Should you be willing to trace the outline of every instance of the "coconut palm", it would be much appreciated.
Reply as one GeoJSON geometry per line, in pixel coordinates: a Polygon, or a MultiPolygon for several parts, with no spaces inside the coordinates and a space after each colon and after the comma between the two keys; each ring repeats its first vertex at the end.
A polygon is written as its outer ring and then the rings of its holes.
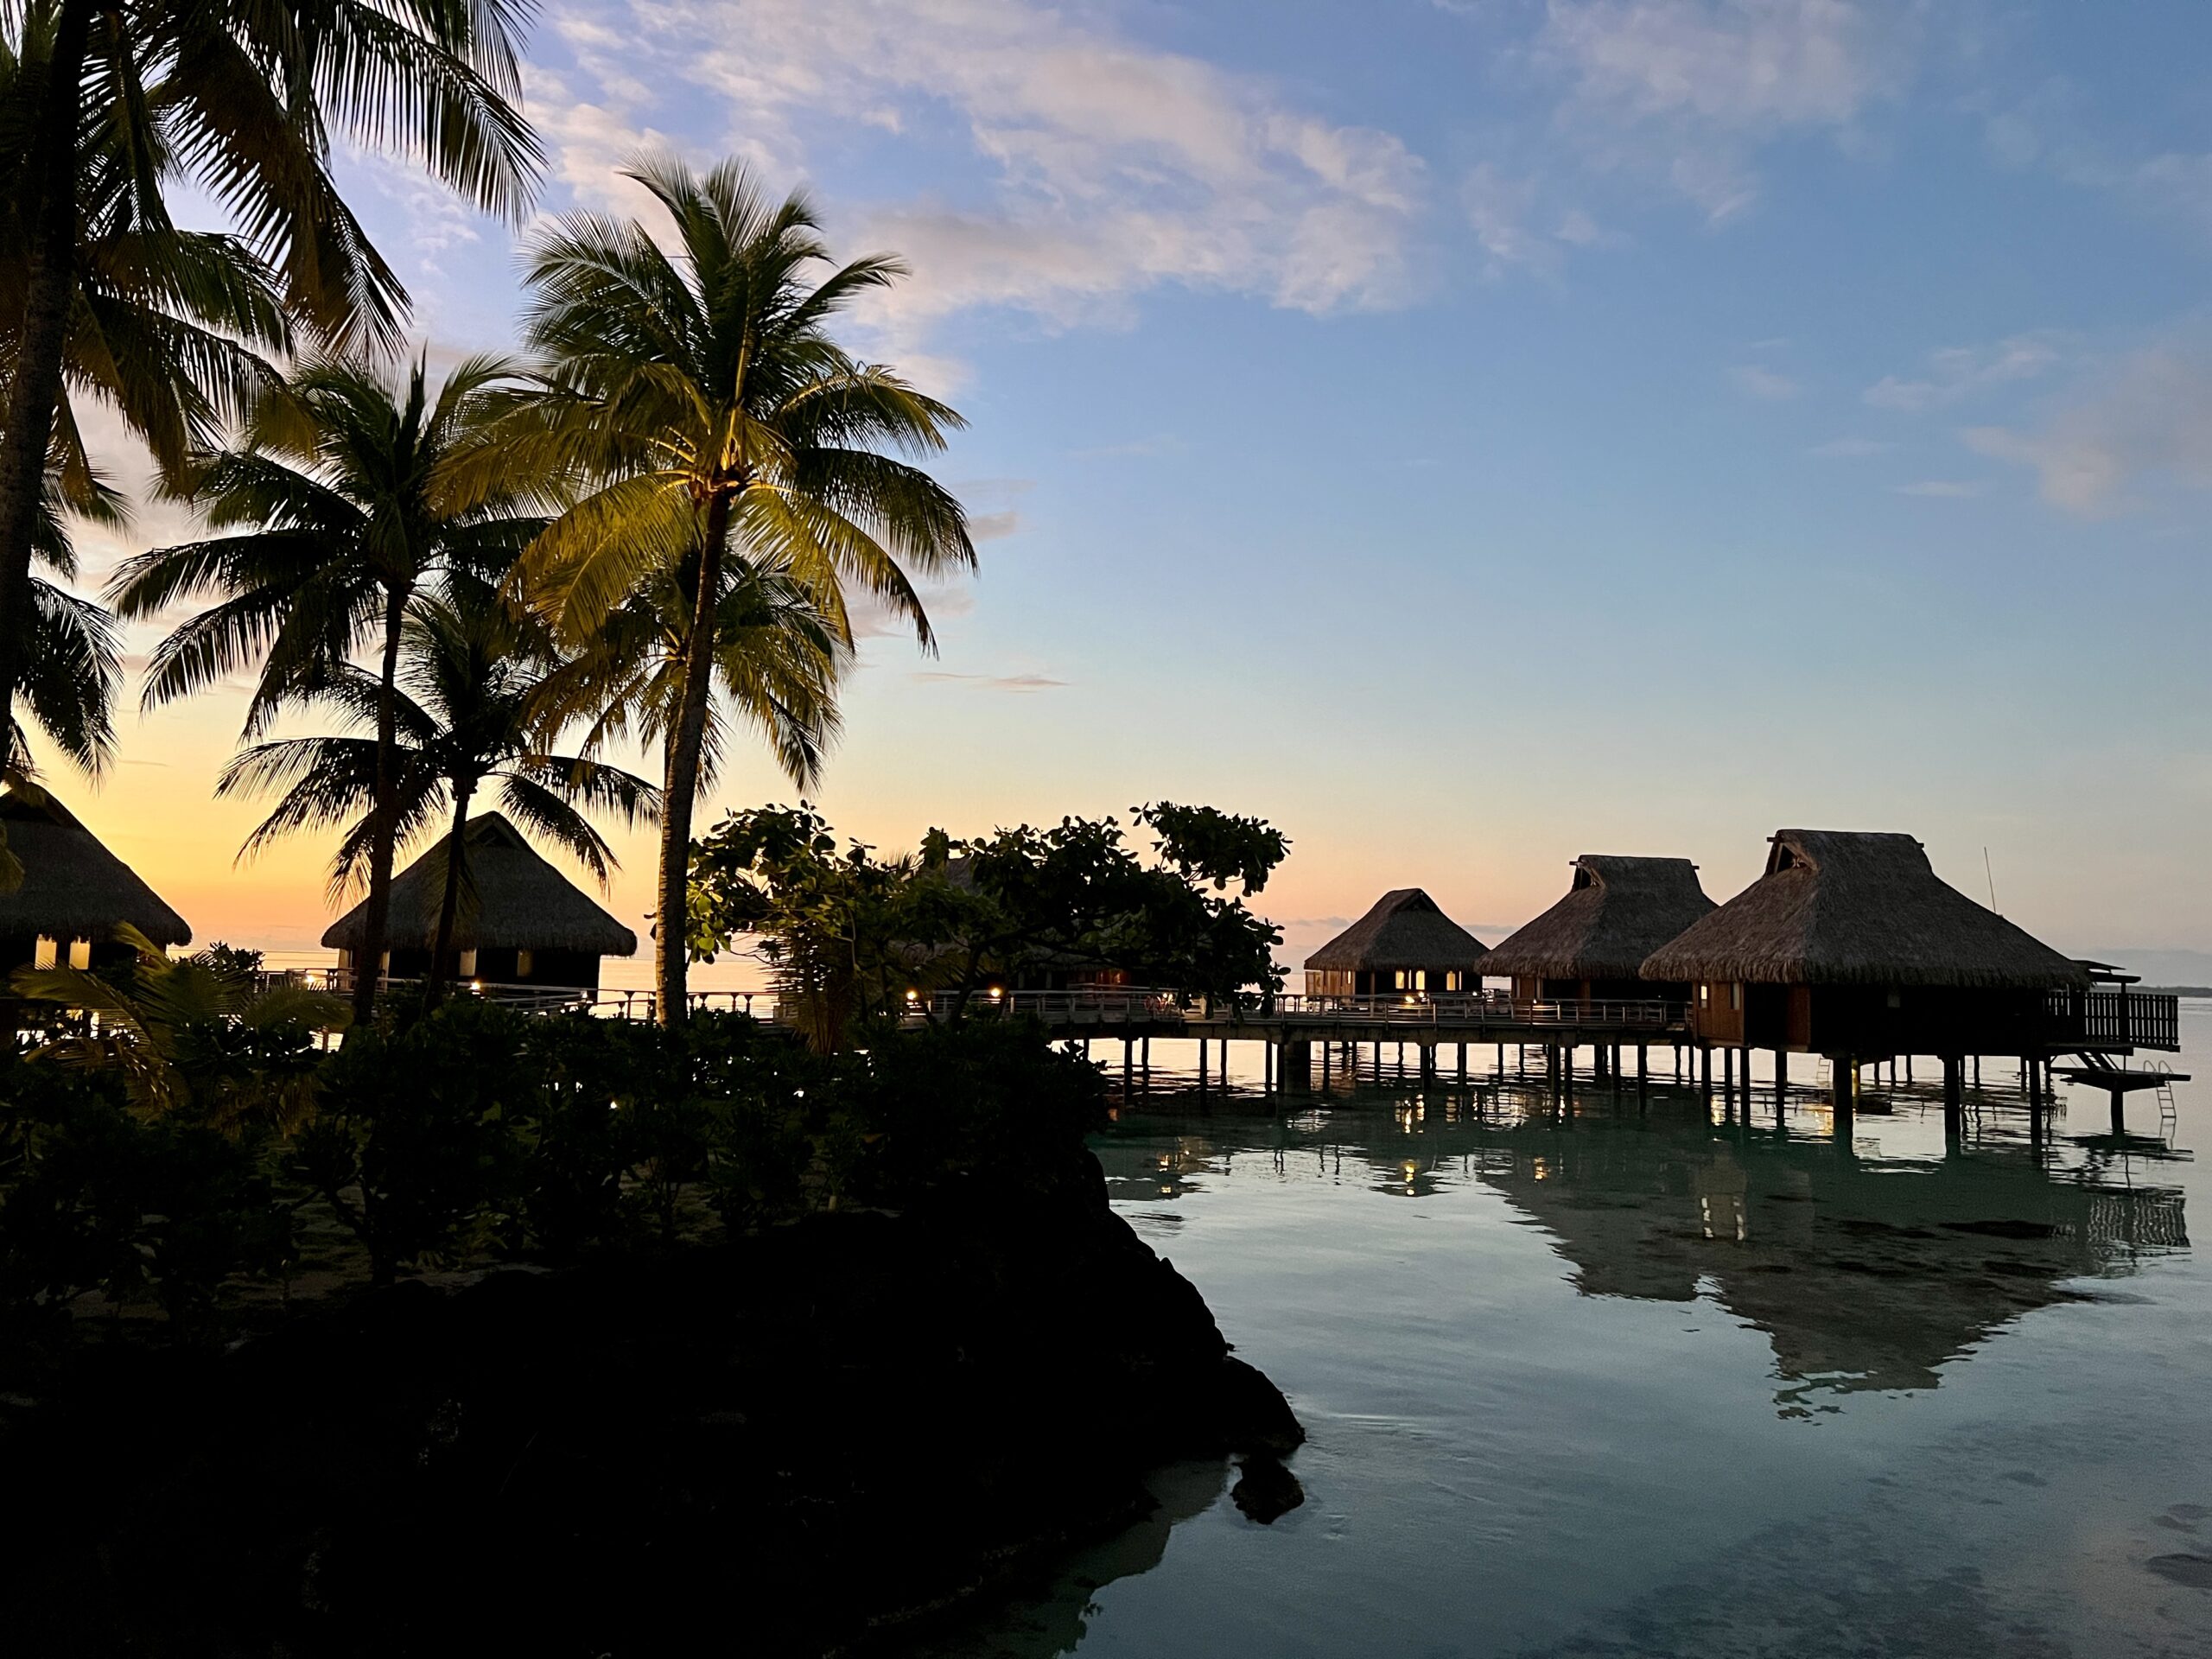
{"type": "Polygon", "coordinates": [[[29,606],[16,615],[19,656],[25,664],[23,708],[16,711],[0,761],[10,778],[31,778],[37,773],[21,717],[27,713],[54,746],[89,777],[99,779],[113,757],[112,707],[121,678],[120,643],[113,620],[103,608],[69,592],[61,583],[78,575],[77,555],[62,512],[110,529],[121,529],[128,520],[120,497],[89,468],[81,473],[82,486],[73,485],[67,473],[59,468],[50,477],[37,528],[38,560],[59,582],[32,576],[29,606]]]}
{"type": "MultiPolygon", "coordinates": [[[[450,969],[455,925],[467,886],[465,830],[470,807],[487,785],[497,784],[503,810],[523,826],[568,850],[605,885],[617,861],[580,808],[616,811],[631,823],[654,811],[658,793],[646,780],[586,756],[550,753],[544,737],[568,692],[565,668],[551,654],[542,626],[487,586],[464,580],[415,608],[406,619],[397,693],[397,823],[403,839],[442,833],[442,897],[426,1001],[434,1001],[450,969]]],[[[217,794],[284,791],[274,810],[247,841],[244,855],[302,830],[344,829],[331,877],[334,896],[356,884],[369,860],[378,744],[358,733],[378,723],[386,698],[374,677],[349,665],[314,687],[303,700],[334,711],[347,729],[335,734],[276,740],[250,747],[233,758],[218,779],[217,794]]]]}
{"type": "Polygon", "coordinates": [[[923,470],[895,457],[941,452],[959,416],[885,369],[857,361],[834,340],[830,327],[857,296],[894,282],[905,268],[883,255],[832,268],[804,197],[770,201],[734,162],[699,177],[673,158],[646,158],[629,171],[673,219],[677,252],[671,256],[640,223],[572,214],[535,237],[528,259],[526,340],[542,359],[544,394],[518,410],[509,461],[575,486],[578,497],[525,556],[530,589],[571,645],[588,639],[624,605],[677,583],[690,596],[666,715],[655,962],[659,1018],[677,1020],[684,1012],[686,880],[692,810],[700,787],[721,623],[734,564],[774,571],[807,588],[841,642],[851,639],[844,593],[849,583],[876,597],[931,642],[925,613],[911,579],[973,566],[975,553],[961,504],[923,470]]]}
{"type": "MultiPolygon", "coordinates": [[[[786,776],[803,790],[817,785],[825,753],[842,728],[836,692],[854,658],[852,645],[812,590],[784,570],[734,560],[725,565],[725,587],[715,626],[714,675],[720,696],[709,701],[699,765],[701,791],[713,788],[731,738],[732,718],[765,739],[786,776]]],[[[682,708],[683,659],[694,597],[681,568],[658,570],[610,615],[575,655],[564,694],[589,722],[582,747],[589,754],[628,739],[666,758],[682,708]]]]}
{"type": "MultiPolygon", "coordinates": [[[[397,812],[397,678],[404,627],[412,604],[454,576],[496,577],[543,526],[505,486],[455,487],[456,465],[487,442],[508,373],[497,359],[476,357],[454,368],[431,398],[421,359],[399,382],[353,362],[322,359],[257,401],[243,442],[204,461],[189,487],[213,531],[243,531],[146,552],[120,567],[109,592],[121,617],[149,617],[194,595],[219,595],[219,602],[176,627],[153,652],[143,692],[149,708],[204,690],[259,663],[244,736],[256,739],[286,701],[327,683],[359,689],[346,665],[354,651],[372,643],[378,652],[374,772],[369,815],[364,960],[377,962],[385,948],[397,812]]],[[[374,1000],[374,975],[356,976],[355,1015],[365,1020],[374,1000]]]]}
{"type": "Polygon", "coordinates": [[[279,270],[287,307],[334,349],[396,345],[406,295],[339,194],[329,166],[334,140],[410,156],[468,201],[518,218],[532,195],[542,152],[510,100],[520,86],[515,32],[528,0],[22,0],[9,8],[24,77],[13,106],[0,111],[21,158],[10,176],[22,285],[1,287],[15,352],[0,416],[0,728],[22,670],[12,618],[25,601],[48,447],[62,396],[79,286],[81,227],[103,201],[125,204],[130,222],[153,232],[170,230],[163,190],[188,180],[225,205],[252,249],[279,270]]]}
{"type": "Polygon", "coordinates": [[[118,1069],[133,1109],[147,1118],[180,1115],[232,1133],[257,1118],[288,1133],[311,1114],[321,1071],[313,1043],[317,1032],[344,1030],[351,1015],[342,1001],[296,986],[263,987],[252,969],[218,951],[174,960],[136,928],[125,924],[116,928],[116,937],[138,953],[135,972],[127,977],[69,967],[19,969],[10,981],[15,995],[88,1014],[37,1050],[51,1064],[118,1069]]]}

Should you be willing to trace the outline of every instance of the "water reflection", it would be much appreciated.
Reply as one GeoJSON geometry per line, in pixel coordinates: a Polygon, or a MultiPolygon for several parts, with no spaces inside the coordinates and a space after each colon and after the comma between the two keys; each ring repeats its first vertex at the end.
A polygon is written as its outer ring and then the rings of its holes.
{"type": "Polygon", "coordinates": [[[1943,1145],[1938,1103],[1932,1128],[1912,1096],[1897,1094],[1892,1122],[1839,1147],[1821,1112],[1796,1103],[1762,1125],[1726,1119],[1690,1094],[1657,1093],[1645,1103],[1601,1096],[1560,1112],[1510,1085],[1409,1098],[1376,1092],[1274,1117],[1231,1099],[1205,1114],[1132,1115],[1100,1149],[1116,1200],[1151,1210],[1152,1231],[1166,1230],[1174,1203],[1237,1160],[1265,1159],[1282,1178],[1359,1182],[1378,1195],[1417,1201],[1459,1185],[1493,1190],[1547,1237],[1580,1294],[1684,1303],[1707,1298],[1766,1336],[1774,1357],[1777,1408],[1786,1416],[1828,1408],[1851,1391],[1933,1389],[1948,1366],[2029,1312],[2062,1302],[2099,1299],[2094,1281],[2127,1275],[2143,1258],[2187,1249],[2182,1191],[2156,1178],[2162,1165],[2186,1155],[2149,1136],[2052,1136],[2015,1101],[1985,1096],[1967,1141],[1943,1145]]]}

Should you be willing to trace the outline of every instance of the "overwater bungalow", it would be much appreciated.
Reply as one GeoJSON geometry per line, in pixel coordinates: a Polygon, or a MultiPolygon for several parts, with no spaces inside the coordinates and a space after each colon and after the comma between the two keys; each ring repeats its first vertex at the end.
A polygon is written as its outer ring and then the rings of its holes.
{"type": "Polygon", "coordinates": [[[1471,992],[1480,988],[1479,962],[1487,952],[1484,944],[1449,918],[1423,890],[1412,888],[1387,892],[1362,918],[1307,957],[1303,964],[1308,995],[1360,996],[1471,992]]]}
{"type": "Polygon", "coordinates": [[[24,879],[16,890],[0,894],[0,969],[28,965],[92,967],[133,959],[133,948],[116,939],[117,926],[128,924],[164,949],[187,944],[193,936],[186,921],[48,791],[10,789],[0,793],[0,822],[5,825],[8,849],[22,864],[24,879]]]}
{"type": "Polygon", "coordinates": [[[1510,979],[1516,1005],[1547,1002],[1578,1004],[1585,1009],[1596,1001],[1658,1000],[1687,1003],[1691,995],[1688,983],[1652,982],[1641,977],[1644,960],[1716,908],[1700,886],[1694,864],[1687,859],[1584,854],[1573,861],[1571,888],[1560,901],[1494,948],[1478,965],[1484,976],[1510,979]]]}
{"type": "MultiPolygon", "coordinates": [[[[466,828],[467,884],[454,933],[460,976],[492,984],[596,991],[602,957],[634,955],[638,937],[537,852],[506,817],[494,811],[471,819],[466,828]]],[[[430,971],[445,875],[442,842],[396,877],[392,887],[385,972],[397,979],[423,978],[430,971]]],[[[364,904],[333,923],[321,938],[323,945],[339,950],[340,971],[353,969],[364,924],[364,904]]]]}
{"type": "Polygon", "coordinates": [[[1774,834],[1765,874],[1647,957],[1641,976],[1648,983],[1690,985],[1690,1032],[1706,1046],[1818,1053],[1845,1063],[1912,1054],[2044,1056],[2083,1040],[2078,1016],[2091,982],[2090,971],[1947,884],[1936,874],[1921,843],[1907,834],[1787,830],[1774,834]]]}

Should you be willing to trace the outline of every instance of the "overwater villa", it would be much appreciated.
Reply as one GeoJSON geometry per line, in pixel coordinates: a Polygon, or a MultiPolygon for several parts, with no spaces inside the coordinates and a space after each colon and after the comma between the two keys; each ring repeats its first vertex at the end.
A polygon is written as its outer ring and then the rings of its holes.
{"type": "Polygon", "coordinates": [[[187,922],[49,792],[10,788],[0,793],[0,823],[4,823],[8,849],[22,865],[22,885],[0,895],[0,967],[105,966],[133,959],[133,948],[115,938],[118,925],[130,925],[159,947],[184,946],[193,936],[187,922]]]}
{"type": "Polygon", "coordinates": [[[1307,957],[1304,963],[1306,995],[1319,996],[1372,996],[1471,992],[1480,989],[1480,963],[1488,948],[1449,918],[1424,890],[1410,888],[1388,892],[1356,923],[1307,957]]]}
{"type": "Polygon", "coordinates": [[[1943,1058],[1948,1093],[1955,1099],[1962,1057],[2006,1054],[2039,1064],[2058,1052],[2125,1052],[2135,1046],[2175,1046],[2173,1034],[2152,1028],[2106,1032],[2108,1012],[2088,966],[2067,957],[1937,878],[1920,842],[1905,834],[1790,830],[1775,833],[1764,875],[1647,957],[1641,972],[1645,982],[1692,987],[1688,1019],[1692,1039],[1708,1047],[1822,1054],[1836,1061],[1839,1082],[1856,1062],[1919,1053],[1943,1058]]]}
{"type": "MultiPolygon", "coordinates": [[[[494,985],[596,992],[603,956],[629,957],[637,951],[637,936],[536,851],[506,817],[494,811],[472,819],[466,827],[466,874],[453,937],[461,977],[494,985]]],[[[394,879],[385,972],[397,980],[426,976],[430,969],[443,888],[445,862],[442,841],[394,879]]],[[[352,971],[364,923],[365,905],[356,906],[327,929],[321,943],[339,951],[340,973],[352,971]]]]}
{"type": "Polygon", "coordinates": [[[1690,1000],[1687,983],[1655,983],[1641,977],[1644,959],[1716,909],[1700,885],[1694,864],[1688,859],[1584,854],[1573,861],[1571,889],[1560,901],[1494,948],[1478,965],[1484,976],[1510,979],[1516,1006],[1541,1002],[1588,1005],[1599,1001],[1659,1000],[1679,1003],[1690,1000]]]}

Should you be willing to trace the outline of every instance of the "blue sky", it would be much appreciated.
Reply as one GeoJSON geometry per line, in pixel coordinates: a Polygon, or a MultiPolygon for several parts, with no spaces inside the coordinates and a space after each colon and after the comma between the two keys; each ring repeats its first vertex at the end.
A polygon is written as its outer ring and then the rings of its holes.
{"type": "MultiPolygon", "coordinates": [[[[1169,797],[1268,815],[1297,847],[1265,906],[1290,927],[1289,961],[1389,886],[1423,884],[1470,925],[1514,925],[1551,900],[1581,850],[1689,855],[1718,898],[1753,877],[1777,824],[1911,830],[1955,882],[1981,896],[1986,847],[2001,908],[2064,947],[2212,945],[2206,488],[2212,478],[2212,13],[2201,4],[1768,0],[1369,0],[1365,3],[1042,5],[1001,0],[554,0],[534,37],[528,104],[554,152],[547,209],[637,207],[616,169],[639,143],[748,158],[772,184],[812,191],[839,250],[903,251],[914,277],[855,323],[861,345],[953,398],[972,423],[944,466],[987,531],[981,578],[938,595],[941,657],[873,639],[822,800],[838,822],[880,843],[1169,797]]],[[[225,864],[251,813],[197,804],[237,717],[214,702],[127,732],[125,755],[160,755],[161,777],[124,770],[96,820],[188,800],[196,834],[143,849],[206,934],[320,931],[315,849],[232,879],[225,864]]],[[[514,240],[389,162],[360,158],[355,194],[411,285],[434,353],[504,345],[518,299],[514,240]]],[[[652,853],[638,837],[615,907],[643,910],[652,853]]],[[[728,803],[789,794],[760,763],[730,778],[728,803]]]]}

